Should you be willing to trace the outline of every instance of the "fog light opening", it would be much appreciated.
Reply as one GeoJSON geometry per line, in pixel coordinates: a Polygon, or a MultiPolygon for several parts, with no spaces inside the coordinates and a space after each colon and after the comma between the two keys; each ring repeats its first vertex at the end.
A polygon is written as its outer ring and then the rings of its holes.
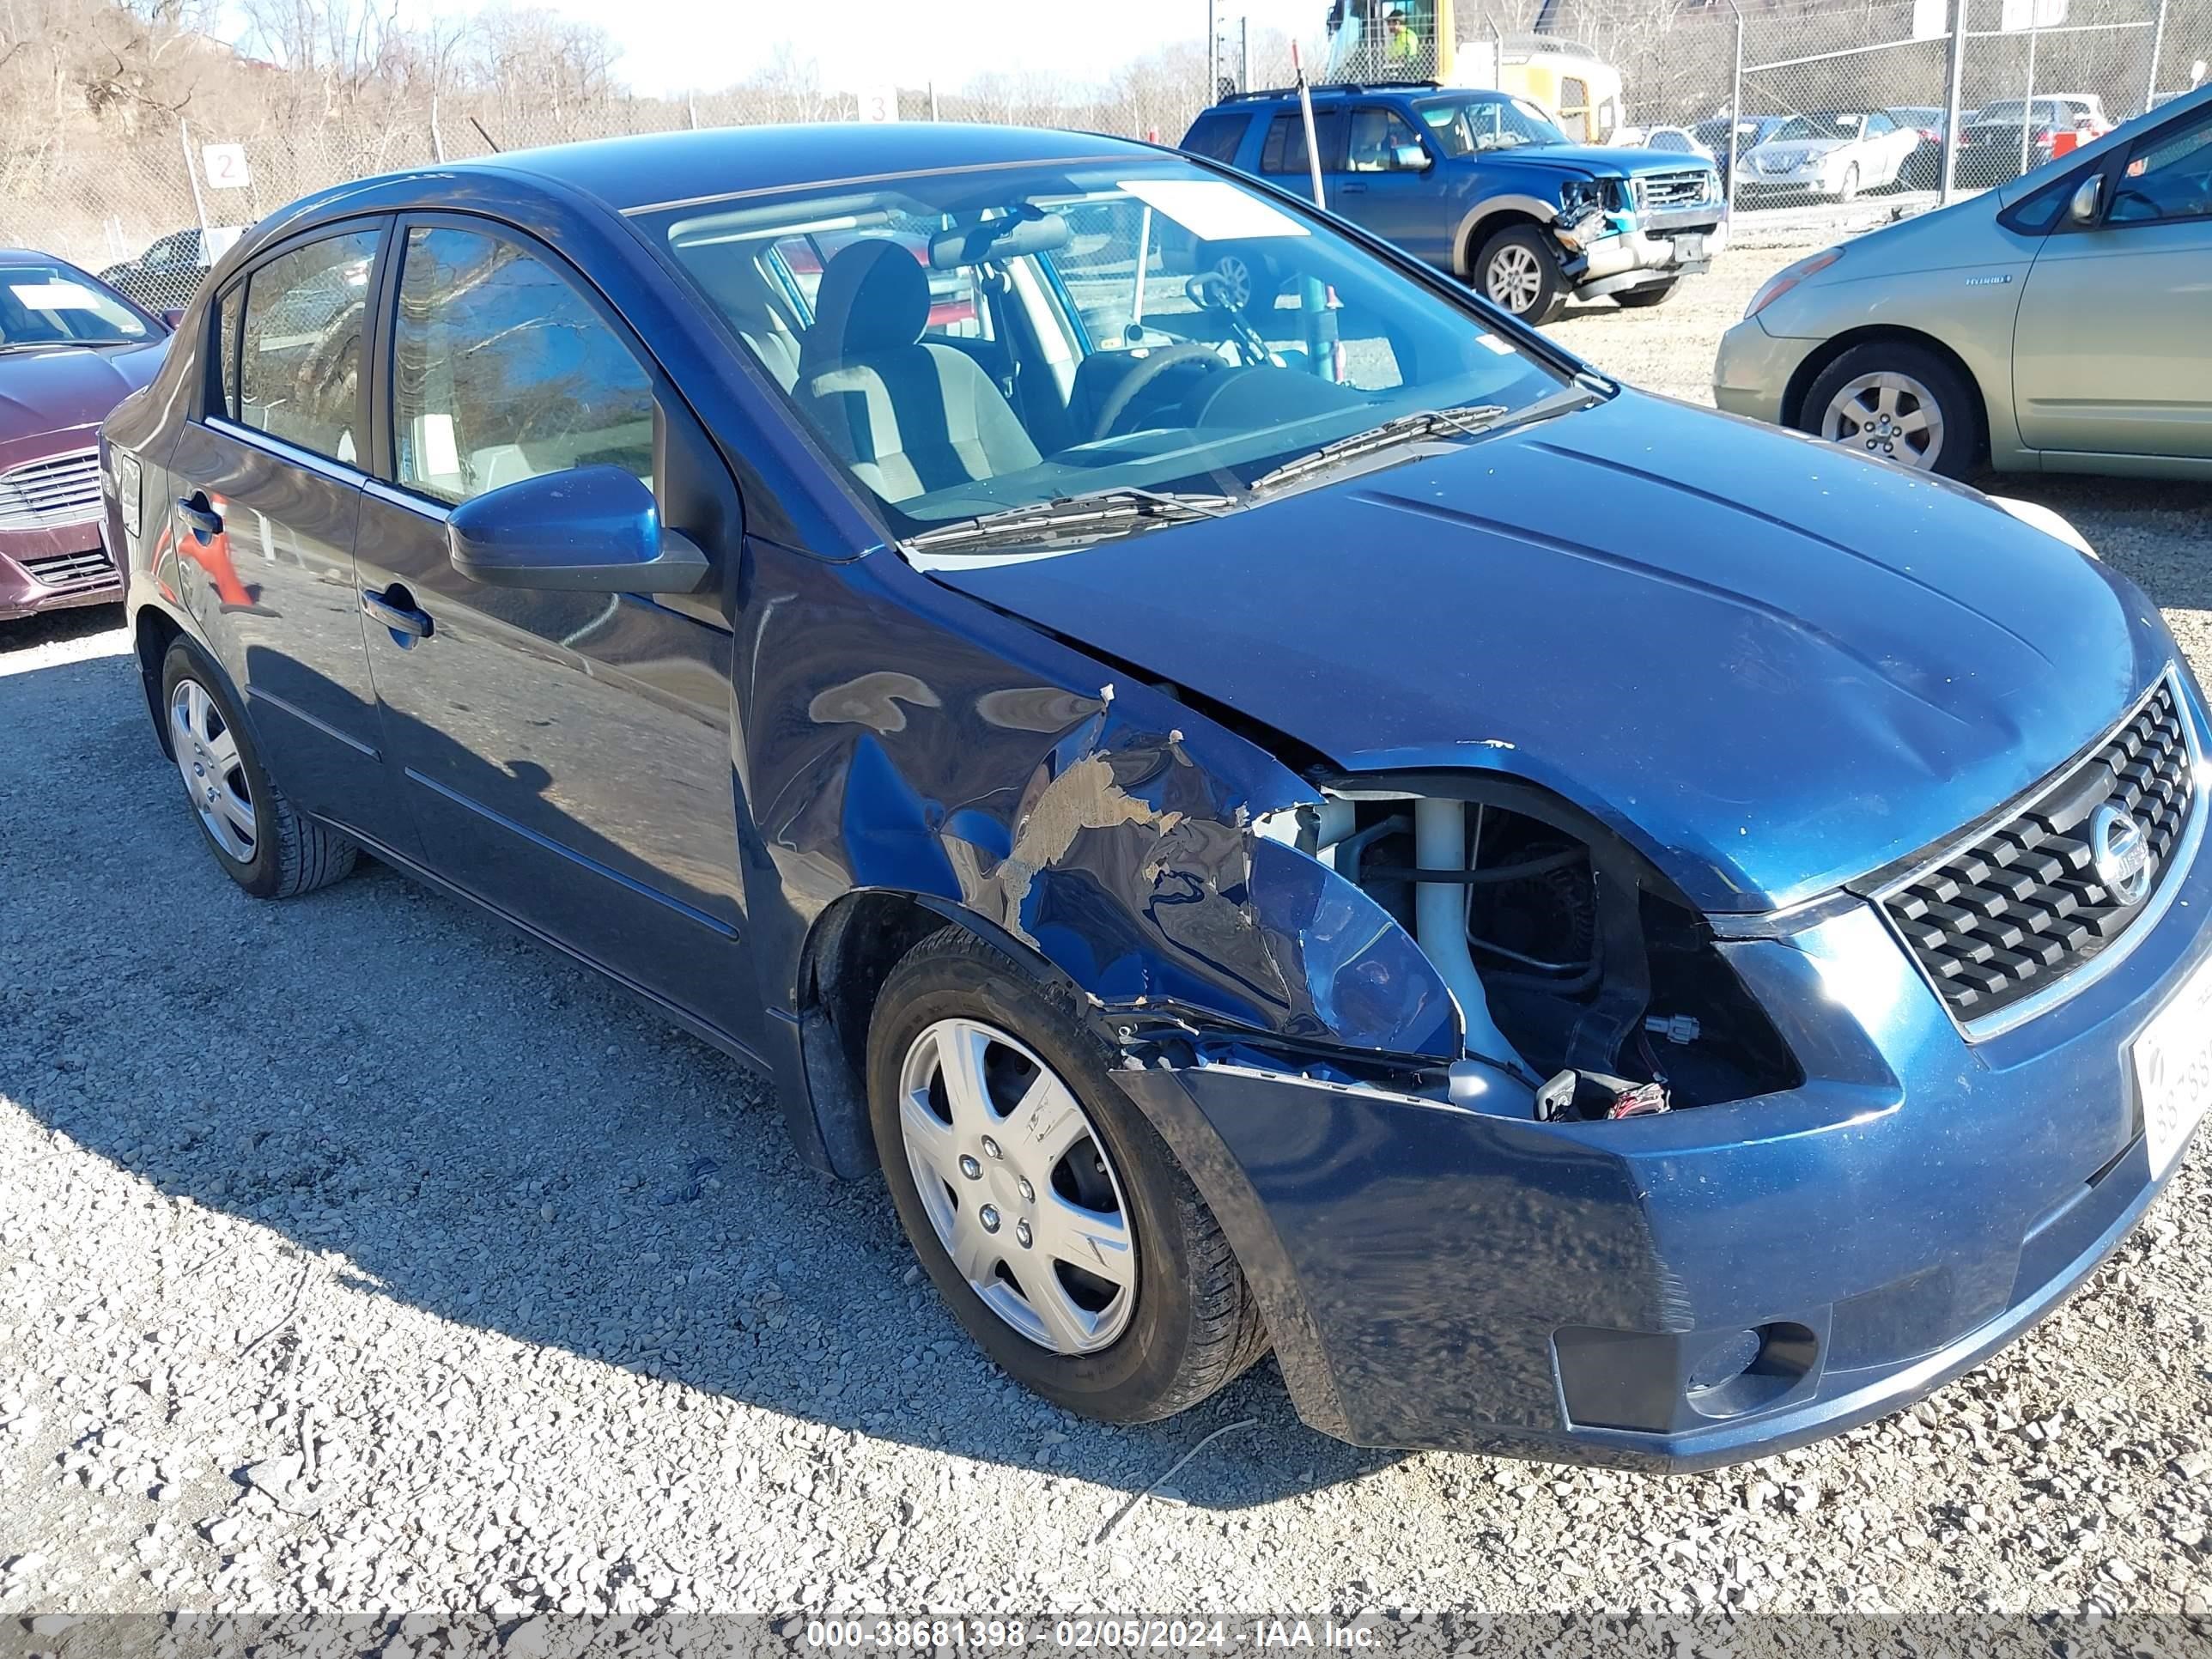
{"type": "Polygon", "coordinates": [[[1692,1361],[1686,1382],[1685,1399],[1693,1411],[1708,1419],[1734,1418],[1771,1407],[1784,1399],[1812,1373],[1819,1340],[1809,1328],[1790,1322],[1777,1322],[1717,1337],[1692,1361]]]}

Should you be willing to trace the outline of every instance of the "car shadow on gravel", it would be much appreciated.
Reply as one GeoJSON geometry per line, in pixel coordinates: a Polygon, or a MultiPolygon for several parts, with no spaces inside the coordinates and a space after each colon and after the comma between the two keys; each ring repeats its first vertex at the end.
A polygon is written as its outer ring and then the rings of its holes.
{"type": "Polygon", "coordinates": [[[2101,557],[2137,583],[2162,610],[2212,611],[2212,483],[2053,474],[1989,474],[1975,481],[1985,492],[2033,501],[2090,527],[2088,538],[2101,557]]]}
{"type": "MultiPolygon", "coordinates": [[[[148,728],[132,658],[122,655],[0,676],[0,848],[39,821],[41,844],[99,848],[98,859],[12,856],[0,924],[0,1096],[171,1197],[276,1231],[336,1280],[298,1320],[301,1341],[337,1343],[366,1365],[386,1332],[422,1365],[421,1325],[381,1310],[386,1302],[570,1356],[561,1389],[592,1406],[594,1367],[620,1367],[793,1420],[1138,1492],[1212,1431],[1243,1422],[1172,1478],[1173,1495],[1201,1507],[1237,1508],[1358,1479],[1397,1460],[1322,1437],[1298,1422],[1271,1360],[1204,1406],[1164,1425],[1111,1429],[1038,1402],[989,1366],[920,1276],[878,1181],[844,1184],[805,1168],[790,1148],[771,1085],[663,1023],[604,980],[475,910],[378,866],[308,899],[272,905],[246,898],[211,862],[148,728]]],[[[616,1419],[635,1394],[610,1389],[600,1407],[616,1419]]],[[[733,1423],[744,1440],[791,1429],[733,1423]]]]}

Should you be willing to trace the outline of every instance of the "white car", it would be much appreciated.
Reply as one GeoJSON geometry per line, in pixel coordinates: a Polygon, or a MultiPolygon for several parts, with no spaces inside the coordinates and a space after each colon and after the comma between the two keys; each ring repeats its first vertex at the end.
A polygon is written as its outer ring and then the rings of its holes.
{"type": "Polygon", "coordinates": [[[1691,155],[1711,161],[1714,153],[1691,131],[1680,126],[1663,125],[1649,127],[1626,126],[1615,129],[1605,140],[1607,147],[1638,148],[1691,155]]]}
{"type": "Polygon", "coordinates": [[[1746,155],[1737,191],[1739,202],[1784,195],[1810,196],[1848,203],[1864,191],[1893,185],[1921,141],[1917,130],[1899,124],[1887,110],[1800,113],[1746,155]]]}

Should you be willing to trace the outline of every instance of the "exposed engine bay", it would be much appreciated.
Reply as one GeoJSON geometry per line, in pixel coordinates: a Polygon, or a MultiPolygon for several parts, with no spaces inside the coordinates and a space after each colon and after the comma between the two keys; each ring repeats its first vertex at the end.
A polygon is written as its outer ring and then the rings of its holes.
{"type": "Polygon", "coordinates": [[[1796,1087],[1803,1080],[1784,1043],[1723,959],[1699,915],[1672,896],[1632,853],[1555,822],[1539,791],[1505,782],[1490,787],[1494,799],[1455,799],[1350,788],[1295,815],[1298,845],[1368,895],[1413,934],[1451,990],[1465,1020],[1467,1055],[1510,1072],[1536,1089],[1534,1115],[1549,1121],[1624,1118],[1724,1102],[1796,1087]]]}

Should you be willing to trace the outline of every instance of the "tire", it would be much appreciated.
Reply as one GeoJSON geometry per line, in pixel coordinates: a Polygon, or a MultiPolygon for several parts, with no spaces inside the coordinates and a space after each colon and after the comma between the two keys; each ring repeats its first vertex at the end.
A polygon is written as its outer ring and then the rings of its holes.
{"type": "Polygon", "coordinates": [[[1860,188],[1860,170],[1856,162],[1848,165],[1843,176],[1836,199],[1840,204],[1848,204],[1856,200],[1860,188]]]}
{"type": "Polygon", "coordinates": [[[1269,1346],[1256,1303],[1215,1218],[1156,1131],[1110,1077],[1111,1050],[1087,1028],[1067,993],[1036,983],[1017,963],[959,927],[946,927],[915,946],[889,975],[870,1024],[867,1069],[871,1121],[895,1208],[933,1283],[970,1335],[1001,1368],[1033,1392],[1078,1414],[1116,1424],[1158,1421],[1201,1402],[1249,1368],[1269,1346]],[[1126,1249],[1110,1278],[1093,1275],[1046,1247],[1054,1232],[1083,1240],[1103,1267],[1117,1237],[1126,1249]],[[981,1110],[957,1111],[942,1082],[948,1066],[984,1079],[981,1110]],[[1054,1227],[1070,1197],[1091,1212],[1089,1231],[1072,1235],[1054,1227]],[[963,1248],[975,1279],[955,1262],[951,1247],[963,1248]]]}
{"type": "Polygon", "coordinates": [[[1486,240],[1474,265],[1476,291],[1530,325],[1539,326],[1553,319],[1566,299],[1565,284],[1549,238],[1533,226],[1521,225],[1506,228],[1486,240]]]}
{"type": "Polygon", "coordinates": [[[1798,413],[1799,428],[1862,453],[1957,479],[1970,476],[1980,462],[1985,436],[1980,401],[1968,378],[1935,351],[1905,342],[1875,342],[1845,351],[1815,379],[1798,413]],[[1930,416],[1936,435],[1931,442],[1920,440],[1930,416]],[[1885,412],[1892,418],[1889,429],[1879,424],[1885,412]],[[1917,413],[1924,418],[1916,428],[1909,417],[1917,413]]]}
{"type": "Polygon", "coordinates": [[[1224,300],[1230,308],[1249,319],[1263,317],[1273,310],[1282,280],[1269,261],[1231,245],[1202,244],[1198,247],[1195,270],[1213,273],[1222,280],[1224,300]]]}
{"type": "Polygon", "coordinates": [[[164,733],[200,830],[218,865],[246,892],[259,899],[294,897],[332,884],[352,872],[359,852],[352,840],[297,811],[270,778],[223,678],[196,645],[181,636],[171,644],[162,664],[161,704],[164,733]]]}
{"type": "Polygon", "coordinates": [[[1652,307],[1662,304],[1676,291],[1680,282],[1679,278],[1665,283],[1621,291],[1613,296],[1618,304],[1626,308],[1638,309],[1652,307]]]}

